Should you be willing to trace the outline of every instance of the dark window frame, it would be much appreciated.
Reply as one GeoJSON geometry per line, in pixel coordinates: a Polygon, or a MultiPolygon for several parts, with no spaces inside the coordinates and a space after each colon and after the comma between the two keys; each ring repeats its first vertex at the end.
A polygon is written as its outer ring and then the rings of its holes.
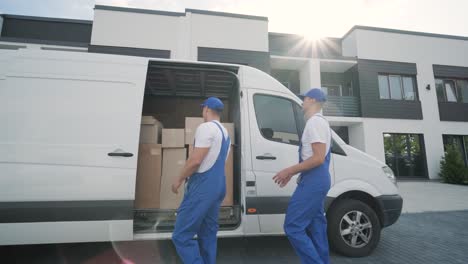
{"type": "MultiPolygon", "coordinates": [[[[414,135],[418,135],[419,139],[420,148],[421,154],[423,157],[423,167],[424,175],[418,176],[399,175],[399,174],[398,170],[394,171],[396,177],[401,177],[405,178],[412,177],[423,178],[427,178],[429,177],[428,168],[427,155],[425,145],[424,133],[401,133],[387,132],[383,132],[382,135],[383,139],[385,138],[385,134],[388,134],[392,136],[392,140],[394,141],[393,135],[403,135],[407,136],[414,135]]],[[[395,152],[395,146],[393,146],[393,150],[391,151],[395,152]]],[[[384,147],[384,153],[385,151],[385,145],[384,147]]],[[[387,166],[389,166],[390,167],[391,166],[387,164],[387,166]]]]}
{"type": "Polygon", "coordinates": [[[301,141],[302,131],[300,134],[300,130],[297,118],[297,112],[294,106],[294,104],[298,104],[296,102],[289,98],[284,97],[270,94],[262,93],[256,93],[252,96],[253,102],[251,103],[253,103],[256,120],[258,132],[261,134],[264,139],[277,143],[291,145],[295,146],[299,146],[300,143],[301,145],[301,141]],[[266,96],[273,97],[289,101],[292,105],[292,108],[294,117],[294,121],[296,126],[296,130],[298,137],[298,144],[290,143],[281,141],[277,141],[266,138],[261,131],[258,121],[259,120],[258,115],[255,104],[255,97],[260,95],[261,96],[266,96]]]}
{"type": "Polygon", "coordinates": [[[341,84],[323,84],[321,85],[323,88],[327,88],[326,94],[328,95],[326,96],[330,96],[329,94],[329,88],[331,87],[338,88],[337,90],[339,91],[339,95],[331,95],[331,96],[335,96],[339,97],[343,96],[343,85],[341,84]]]}
{"type": "MultiPolygon", "coordinates": [[[[305,121],[303,119],[304,127],[300,127],[301,121],[298,119],[303,118],[300,114],[299,109],[303,107],[296,102],[288,98],[280,96],[262,93],[256,93],[252,96],[253,100],[254,109],[256,119],[257,127],[258,131],[264,139],[277,143],[290,145],[297,146],[302,143],[302,136],[303,130],[305,126],[305,121]],[[258,95],[263,96],[268,96],[283,99],[288,101],[292,103],[295,125],[296,123],[296,130],[298,134],[298,144],[283,142],[276,141],[266,138],[261,131],[258,122],[258,115],[255,106],[255,102],[254,97],[258,95]]],[[[333,138],[333,136],[331,133],[331,152],[338,155],[347,156],[346,152],[337,144],[333,138]]]]}
{"type": "Polygon", "coordinates": [[[437,90],[437,80],[438,80],[442,81],[443,89],[442,88],[443,96],[445,98],[439,98],[439,96],[437,96],[438,103],[439,102],[447,103],[460,104],[468,104],[468,98],[464,100],[467,100],[467,102],[463,102],[464,99],[462,95],[461,87],[458,86],[457,81],[464,81],[468,82],[468,79],[464,78],[458,78],[448,77],[436,76],[434,79],[435,87],[437,90]],[[452,82],[454,86],[455,90],[456,102],[448,101],[446,92],[445,85],[448,82],[452,82]],[[442,99],[444,100],[439,100],[442,99]]]}
{"type": "Polygon", "coordinates": [[[290,88],[290,82],[288,81],[289,82],[279,81],[281,84],[290,90],[291,86],[290,88]]]}
{"type": "Polygon", "coordinates": [[[466,143],[465,138],[468,138],[468,135],[452,134],[442,134],[443,143],[444,147],[444,153],[446,150],[446,138],[451,137],[457,137],[461,139],[460,143],[461,142],[463,154],[462,158],[465,164],[465,167],[468,167],[468,147],[466,143]]]}
{"type": "Polygon", "coordinates": [[[346,88],[345,89],[347,90],[348,94],[347,96],[353,97],[355,96],[354,93],[354,86],[353,81],[349,81],[345,83],[346,88]],[[349,87],[348,85],[349,83],[349,87]]]}
{"type": "Polygon", "coordinates": [[[386,101],[398,101],[415,102],[419,102],[419,96],[417,80],[417,75],[405,74],[397,74],[385,72],[378,72],[377,75],[377,79],[381,76],[385,76],[387,80],[389,98],[388,99],[380,97],[380,87],[378,82],[379,92],[379,100],[386,101]],[[400,88],[401,96],[402,94],[402,99],[393,99],[392,96],[390,82],[390,76],[395,76],[399,77],[400,88]],[[414,99],[410,100],[411,99],[405,99],[405,89],[403,79],[404,77],[408,77],[412,79],[414,96],[414,99]]]}

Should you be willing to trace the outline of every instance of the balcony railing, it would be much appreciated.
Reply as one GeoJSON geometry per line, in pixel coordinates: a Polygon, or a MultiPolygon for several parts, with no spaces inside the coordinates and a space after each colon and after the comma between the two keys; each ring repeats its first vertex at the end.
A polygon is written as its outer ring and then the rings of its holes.
{"type": "Polygon", "coordinates": [[[354,96],[328,96],[328,100],[324,107],[324,115],[329,116],[336,116],[353,117],[357,117],[361,116],[359,98],[354,96]]]}

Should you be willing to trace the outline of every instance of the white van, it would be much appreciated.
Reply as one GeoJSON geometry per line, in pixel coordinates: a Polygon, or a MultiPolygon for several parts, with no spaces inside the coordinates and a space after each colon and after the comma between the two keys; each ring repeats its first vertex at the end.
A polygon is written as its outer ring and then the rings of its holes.
{"type": "MultiPolygon", "coordinates": [[[[189,62],[78,52],[32,50],[0,51],[0,245],[163,239],[170,239],[175,217],[175,210],[135,210],[134,206],[139,137],[141,116],[154,107],[167,107],[166,120],[177,122],[186,116],[199,115],[200,108],[183,107],[188,100],[201,101],[208,96],[219,96],[227,104],[226,121],[235,123],[234,170],[234,205],[221,209],[219,237],[283,235],[283,223],[288,202],[296,185],[294,179],[283,189],[271,180],[275,173],[284,168],[298,162],[299,136],[304,125],[300,99],[268,74],[247,66],[215,63],[189,62]]],[[[337,135],[333,134],[333,153],[330,168],[332,184],[326,203],[330,244],[337,252],[349,256],[364,256],[370,254],[379,242],[381,229],[396,222],[401,213],[402,203],[392,171],[383,163],[344,143],[337,135]]]]}

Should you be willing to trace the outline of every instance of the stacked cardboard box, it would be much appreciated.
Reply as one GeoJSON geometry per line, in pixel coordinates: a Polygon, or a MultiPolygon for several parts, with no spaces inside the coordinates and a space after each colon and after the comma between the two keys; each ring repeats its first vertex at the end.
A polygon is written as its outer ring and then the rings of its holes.
{"type": "Polygon", "coordinates": [[[140,143],[151,143],[156,144],[160,142],[161,135],[162,125],[157,119],[152,116],[142,116],[141,120],[140,137],[140,143]]]}
{"type": "Polygon", "coordinates": [[[174,194],[172,191],[172,184],[176,178],[180,175],[181,171],[185,165],[187,152],[185,148],[167,148],[163,149],[163,153],[162,176],[160,194],[160,209],[177,209],[182,201],[184,194],[184,187],[183,185],[178,189],[178,194],[174,194]]]}
{"type": "Polygon", "coordinates": [[[185,122],[185,144],[188,145],[193,145],[194,143],[195,134],[196,130],[200,124],[201,125],[204,121],[203,118],[197,117],[186,117],[185,122]]]}
{"type": "MultiPolygon", "coordinates": [[[[172,193],[172,184],[177,176],[179,176],[185,164],[187,157],[187,150],[184,145],[189,145],[189,152],[193,149],[194,136],[198,126],[203,123],[203,118],[186,118],[185,122],[186,124],[185,129],[162,129],[162,125],[158,120],[151,116],[142,116],[140,139],[139,155],[137,171],[135,207],[139,209],[176,209],[179,207],[184,195],[184,186],[181,186],[178,194],[172,193]]],[[[233,146],[231,146],[225,168],[226,178],[226,196],[223,202],[223,206],[233,206],[233,146]]],[[[222,123],[227,130],[231,139],[231,144],[234,144],[234,125],[231,123],[222,123]]]]}
{"type": "Polygon", "coordinates": [[[174,181],[180,174],[185,164],[187,152],[185,145],[184,129],[162,129],[162,136],[163,157],[162,168],[162,175],[160,197],[160,209],[177,209],[182,201],[184,193],[184,186],[181,186],[178,191],[178,195],[172,192],[172,184],[174,181]]]}
{"type": "MultiPolygon", "coordinates": [[[[233,191],[234,178],[233,171],[234,164],[233,163],[233,145],[231,145],[227,160],[225,165],[226,185],[226,195],[224,200],[221,206],[232,206],[234,202],[233,191]]],[[[193,150],[193,146],[195,133],[198,126],[203,123],[203,119],[199,118],[187,117],[185,124],[186,124],[185,131],[185,141],[189,146],[189,156],[193,150]]],[[[235,144],[234,123],[222,123],[228,132],[229,136],[231,140],[231,144],[235,144]]]]}
{"type": "Polygon", "coordinates": [[[146,208],[160,208],[160,194],[159,196],[161,180],[162,156],[162,147],[159,143],[162,128],[162,124],[152,116],[143,116],[141,120],[140,140],[137,170],[135,207],[139,209],[146,208]]]}
{"type": "Polygon", "coordinates": [[[160,208],[160,194],[161,176],[162,154],[162,149],[160,144],[142,143],[139,147],[139,154],[137,170],[136,189],[136,195],[135,206],[137,209],[148,208],[160,208]]]}
{"type": "Polygon", "coordinates": [[[184,136],[184,129],[163,129],[162,132],[162,147],[165,148],[184,148],[185,146],[184,141],[185,143],[184,136]]]}

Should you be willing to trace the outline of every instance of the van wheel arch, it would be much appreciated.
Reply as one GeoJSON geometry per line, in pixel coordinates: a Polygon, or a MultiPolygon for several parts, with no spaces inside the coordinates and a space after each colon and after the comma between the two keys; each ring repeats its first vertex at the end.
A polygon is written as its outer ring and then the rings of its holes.
{"type": "Polygon", "coordinates": [[[339,196],[335,198],[326,206],[326,210],[327,212],[341,201],[350,199],[351,200],[356,200],[360,201],[364,203],[374,210],[374,211],[377,215],[381,226],[384,226],[384,218],[383,211],[380,205],[373,196],[365,192],[361,191],[351,191],[344,193],[339,196]]]}

